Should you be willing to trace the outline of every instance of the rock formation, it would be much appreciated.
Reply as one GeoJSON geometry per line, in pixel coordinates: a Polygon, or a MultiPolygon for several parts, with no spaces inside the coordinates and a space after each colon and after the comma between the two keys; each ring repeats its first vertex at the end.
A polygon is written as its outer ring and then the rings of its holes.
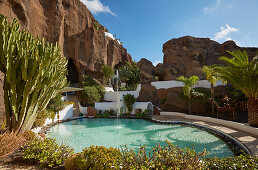
{"type": "Polygon", "coordinates": [[[200,77],[201,80],[205,78],[201,70],[202,66],[206,65],[219,64],[224,64],[218,60],[218,57],[223,56],[230,56],[226,51],[242,50],[246,50],[250,58],[255,56],[258,51],[258,48],[245,48],[237,46],[234,41],[227,41],[221,44],[208,38],[197,38],[189,36],[185,36],[180,38],[170,40],[163,45],[163,51],[164,55],[163,62],[164,65],[168,65],[175,69],[171,72],[172,76],[171,77],[179,75],[183,75],[188,76],[196,75],[200,77]]]}
{"type": "Polygon", "coordinates": [[[251,60],[258,52],[258,48],[246,47],[248,48],[237,46],[234,41],[227,41],[221,44],[208,38],[197,38],[189,36],[185,36],[180,38],[170,40],[163,45],[163,54],[164,52],[163,64],[159,64],[155,67],[146,59],[141,59],[138,63],[139,68],[140,66],[142,77],[142,83],[148,83],[152,82],[155,78],[155,76],[158,77],[159,81],[175,80],[181,75],[189,77],[193,75],[197,75],[201,79],[205,79],[205,77],[201,70],[202,66],[207,65],[220,64],[224,63],[217,59],[221,56],[231,56],[226,51],[242,50],[246,50],[251,60]]]}
{"type": "Polygon", "coordinates": [[[128,54],[126,50],[118,41],[104,35],[108,30],[95,19],[85,5],[79,0],[0,0],[0,13],[8,17],[10,21],[14,18],[18,20],[22,28],[30,31],[35,36],[43,37],[48,41],[52,43],[58,42],[65,57],[69,60],[69,65],[76,71],[69,74],[70,80],[74,83],[78,82],[78,81],[85,72],[91,73],[96,78],[100,80],[102,76],[101,71],[101,67],[103,64],[107,64],[113,67],[132,60],[130,54],[128,54]]]}

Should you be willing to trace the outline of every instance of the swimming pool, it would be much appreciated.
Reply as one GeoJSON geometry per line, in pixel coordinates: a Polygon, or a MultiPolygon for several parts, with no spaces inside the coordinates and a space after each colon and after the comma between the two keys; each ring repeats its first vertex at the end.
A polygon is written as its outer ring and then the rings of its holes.
{"type": "Polygon", "coordinates": [[[55,138],[58,144],[66,144],[75,150],[75,152],[81,152],[86,147],[93,145],[118,148],[126,144],[128,148],[138,149],[140,145],[146,145],[147,152],[158,143],[162,145],[166,144],[164,141],[168,140],[181,148],[190,147],[194,146],[196,152],[201,152],[205,148],[209,152],[209,156],[214,156],[223,157],[234,156],[234,154],[226,143],[215,135],[200,129],[192,127],[180,125],[161,125],[139,119],[80,119],[62,123],[51,127],[47,137],[55,138]]]}

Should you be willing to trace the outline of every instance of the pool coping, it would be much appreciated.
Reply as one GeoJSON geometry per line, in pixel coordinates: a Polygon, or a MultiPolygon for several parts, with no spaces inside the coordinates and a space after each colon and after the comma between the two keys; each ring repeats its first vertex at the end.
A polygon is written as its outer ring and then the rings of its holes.
{"type": "Polygon", "coordinates": [[[219,130],[214,128],[201,125],[193,123],[191,123],[183,121],[164,121],[153,119],[151,119],[152,122],[162,124],[180,125],[188,126],[197,128],[208,132],[218,137],[226,143],[227,143],[230,148],[234,153],[236,156],[244,153],[247,154],[252,155],[251,152],[248,147],[243,144],[243,143],[231,136],[219,130]]]}
{"type": "MultiPolygon", "coordinates": [[[[199,129],[204,130],[218,137],[226,143],[230,148],[236,156],[244,153],[247,154],[252,155],[250,149],[241,142],[235,138],[219,130],[214,128],[201,125],[195,123],[191,123],[184,121],[174,121],[168,120],[164,121],[155,119],[151,116],[150,116],[147,118],[141,118],[131,117],[124,116],[126,117],[119,117],[118,119],[142,119],[147,121],[151,121],[152,123],[161,124],[180,125],[194,127],[199,129]]],[[[59,120],[55,122],[53,122],[43,127],[42,128],[39,132],[39,134],[46,134],[49,132],[50,128],[58,124],[75,120],[84,119],[99,119],[92,116],[81,116],[77,117],[73,117],[65,120],[59,120]]],[[[116,119],[118,118],[114,116],[106,118],[103,119],[116,119]]]]}

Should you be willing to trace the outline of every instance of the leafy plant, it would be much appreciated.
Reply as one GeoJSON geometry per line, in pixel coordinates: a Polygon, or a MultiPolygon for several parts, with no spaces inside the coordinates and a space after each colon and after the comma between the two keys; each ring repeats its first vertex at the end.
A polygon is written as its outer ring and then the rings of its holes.
{"type": "Polygon", "coordinates": [[[61,55],[61,51],[58,45],[53,45],[38,38],[34,38],[28,31],[20,31],[20,26],[16,19],[9,23],[4,15],[0,15],[0,69],[4,74],[4,93],[5,103],[6,123],[9,130],[16,133],[22,133],[26,130],[31,129],[39,111],[45,110],[50,99],[56,96],[60,90],[67,86],[67,81],[66,77],[67,71],[67,59],[61,55]]]}
{"type": "Polygon", "coordinates": [[[30,142],[27,146],[23,148],[24,155],[23,158],[26,159],[34,159],[40,161],[40,162],[43,166],[54,167],[63,164],[67,157],[73,153],[73,150],[68,147],[64,145],[58,146],[54,139],[48,138],[46,138],[43,140],[36,138],[30,142]]]}
{"type": "Polygon", "coordinates": [[[53,98],[50,100],[48,105],[47,108],[48,111],[52,111],[57,113],[58,112],[64,109],[65,107],[65,103],[62,99],[62,95],[60,93],[58,94],[53,98]]]}
{"type": "Polygon", "coordinates": [[[257,66],[258,60],[258,56],[254,57],[250,62],[246,51],[242,52],[243,51],[235,51],[233,52],[227,52],[229,53],[233,56],[232,58],[224,57],[220,57],[219,59],[227,64],[227,66],[224,66],[216,67],[216,70],[219,74],[222,79],[228,82],[233,85],[236,89],[240,90],[248,99],[248,121],[251,126],[253,126],[258,127],[258,98],[257,100],[258,92],[258,71],[257,66]]]}
{"type": "Polygon", "coordinates": [[[95,20],[93,23],[94,28],[97,30],[99,30],[99,25],[95,20]]]}
{"type": "Polygon", "coordinates": [[[47,120],[48,115],[46,110],[39,112],[34,123],[32,127],[33,130],[33,128],[42,127],[44,125],[46,118],[47,120]]]}
{"type": "Polygon", "coordinates": [[[24,138],[28,141],[31,141],[36,138],[36,136],[35,132],[34,132],[30,130],[26,130],[23,134],[24,138]]]}
{"type": "Polygon", "coordinates": [[[106,148],[102,146],[91,146],[89,147],[84,149],[81,154],[76,154],[78,155],[72,156],[69,160],[68,158],[69,163],[65,163],[65,168],[69,170],[76,169],[84,170],[85,169],[119,169],[119,166],[121,162],[121,153],[119,149],[113,148],[106,148]],[[70,164],[71,164],[75,165],[71,167],[70,164]]]}
{"type": "Polygon", "coordinates": [[[133,108],[133,105],[136,101],[136,97],[135,99],[134,95],[130,94],[125,95],[123,96],[126,107],[127,107],[128,113],[131,113],[133,108]]]}
{"type": "Polygon", "coordinates": [[[85,90],[78,92],[80,100],[83,102],[84,106],[88,105],[89,106],[93,106],[95,102],[99,102],[100,101],[104,98],[104,94],[105,92],[104,88],[95,81],[91,75],[86,74],[83,76],[83,80],[79,86],[85,90]]]}
{"type": "Polygon", "coordinates": [[[206,155],[206,151],[205,150],[202,152],[197,154],[194,150],[190,148],[182,149],[173,145],[169,142],[167,140],[167,146],[160,146],[159,144],[154,147],[151,152],[147,153],[146,151],[146,147],[145,146],[141,146],[136,152],[133,150],[128,150],[127,146],[126,148],[121,148],[122,152],[122,165],[124,169],[199,169],[205,166],[202,162],[200,158],[204,157],[206,155]]]}
{"type": "Polygon", "coordinates": [[[109,86],[111,82],[110,81],[114,74],[114,70],[109,66],[104,64],[103,66],[102,64],[102,68],[103,76],[105,81],[104,85],[105,84],[108,82],[109,82],[109,86]]]}
{"type": "Polygon", "coordinates": [[[242,155],[238,156],[225,158],[220,158],[216,157],[210,158],[205,158],[204,160],[206,167],[206,169],[224,170],[233,169],[249,170],[254,169],[258,169],[258,159],[257,157],[253,157],[249,155],[242,155]]]}
{"type": "Polygon", "coordinates": [[[3,131],[7,130],[6,129],[6,120],[5,118],[0,127],[0,132],[3,131]]]}
{"type": "MultiPolygon", "coordinates": [[[[217,81],[222,80],[224,79],[221,79],[218,72],[216,71],[215,66],[203,66],[202,70],[205,74],[206,75],[206,79],[211,83],[211,86],[210,91],[212,100],[215,100],[214,91],[214,86],[216,85],[217,81]]],[[[212,101],[212,115],[214,115],[214,104],[212,101]]]]}
{"type": "Polygon", "coordinates": [[[89,106],[93,106],[95,102],[99,102],[101,99],[101,97],[99,93],[98,92],[97,88],[95,87],[93,87],[87,86],[83,88],[83,91],[81,91],[81,98],[83,99],[84,103],[85,104],[89,106]]]}
{"type": "Polygon", "coordinates": [[[128,89],[128,87],[132,89],[133,90],[134,90],[138,87],[137,86],[140,82],[141,78],[140,69],[138,67],[136,62],[131,62],[133,63],[127,62],[126,64],[119,69],[119,72],[121,81],[126,83],[126,89],[128,89]]]}
{"type": "Polygon", "coordinates": [[[199,81],[199,77],[195,76],[193,76],[189,78],[187,78],[183,76],[180,77],[176,80],[183,82],[184,84],[183,90],[183,94],[188,97],[189,103],[188,101],[189,105],[189,114],[191,114],[191,95],[192,87],[199,81]]]}

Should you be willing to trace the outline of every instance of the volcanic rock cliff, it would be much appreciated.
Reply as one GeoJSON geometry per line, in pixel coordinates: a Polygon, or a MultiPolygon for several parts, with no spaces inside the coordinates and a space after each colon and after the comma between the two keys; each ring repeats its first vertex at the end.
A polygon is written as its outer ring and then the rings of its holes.
{"type": "Polygon", "coordinates": [[[205,77],[201,70],[204,65],[223,64],[222,62],[217,59],[221,56],[231,56],[227,51],[231,51],[238,50],[247,51],[248,55],[250,59],[254,57],[258,52],[258,48],[250,47],[240,47],[236,45],[234,41],[227,41],[221,44],[208,38],[197,38],[189,36],[185,36],[183,37],[177,38],[167,41],[163,46],[163,51],[164,55],[163,60],[163,64],[159,64],[155,67],[148,62],[150,61],[143,59],[137,64],[140,66],[142,74],[142,83],[148,83],[154,80],[153,77],[157,76],[160,81],[170,80],[174,80],[180,76],[190,76],[197,75],[201,79],[205,79],[205,77]]]}
{"type": "Polygon", "coordinates": [[[76,83],[86,71],[90,73],[96,78],[100,80],[102,76],[101,71],[101,67],[103,64],[107,64],[113,67],[132,60],[130,54],[128,54],[126,50],[118,41],[104,35],[108,30],[95,19],[85,5],[79,0],[0,0],[0,13],[8,17],[10,21],[14,18],[18,20],[22,28],[30,31],[35,36],[43,37],[48,41],[52,43],[58,42],[64,55],[69,61],[68,66],[70,71],[69,79],[72,83],[76,83]]]}

